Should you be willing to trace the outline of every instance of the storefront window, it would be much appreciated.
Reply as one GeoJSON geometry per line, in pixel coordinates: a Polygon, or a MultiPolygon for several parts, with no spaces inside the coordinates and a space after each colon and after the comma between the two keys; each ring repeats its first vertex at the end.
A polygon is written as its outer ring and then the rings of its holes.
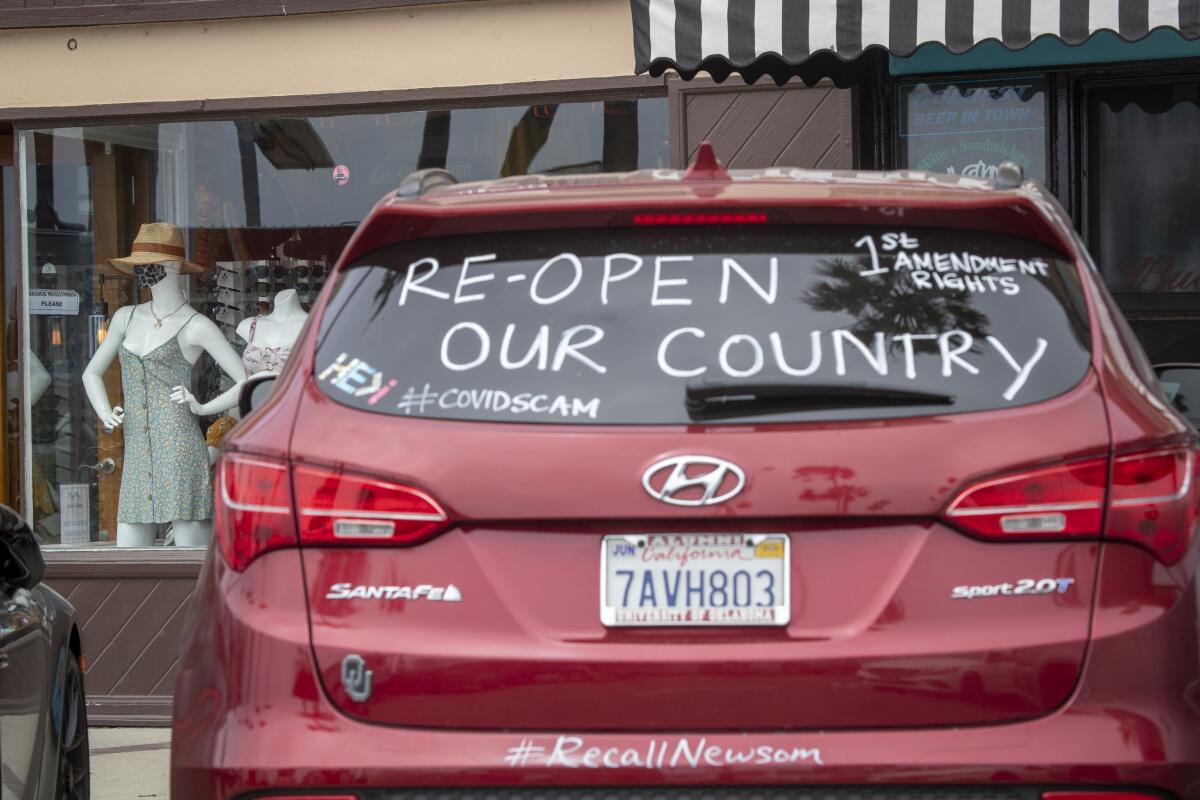
{"type": "Polygon", "coordinates": [[[1154,362],[1200,361],[1200,227],[1196,223],[1196,210],[1200,205],[1200,81],[1187,81],[1115,86],[1088,91],[1087,186],[1088,244],[1107,283],[1154,362]]]}
{"type": "Polygon", "coordinates": [[[668,166],[666,99],[654,98],[381,114],[147,123],[33,130],[20,133],[25,311],[22,340],[27,343],[19,368],[25,417],[22,485],[25,510],[45,543],[63,546],[203,546],[208,540],[211,511],[208,447],[234,422],[222,399],[246,372],[278,368],[308,308],[353,229],[380,197],[416,168],[444,167],[464,181],[533,173],[580,173],[668,166]]]}
{"type": "Polygon", "coordinates": [[[1046,84],[1043,78],[1029,77],[1016,79],[964,80],[902,84],[899,88],[899,164],[906,168],[992,179],[1001,163],[1011,161],[1020,165],[1027,176],[1045,183],[1047,179],[1046,84]]]}

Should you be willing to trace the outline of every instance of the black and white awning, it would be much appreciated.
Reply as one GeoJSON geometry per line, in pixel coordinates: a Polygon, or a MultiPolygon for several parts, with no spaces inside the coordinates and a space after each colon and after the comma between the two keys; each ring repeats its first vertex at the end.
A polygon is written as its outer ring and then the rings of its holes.
{"type": "Polygon", "coordinates": [[[1188,39],[1200,38],[1200,0],[632,0],[636,71],[657,76],[671,68],[687,79],[704,70],[720,81],[739,71],[749,83],[767,74],[780,83],[795,75],[810,83],[828,76],[842,85],[854,78],[854,61],[869,48],[880,48],[905,57],[927,42],[937,42],[958,54],[985,40],[997,39],[1010,49],[1019,49],[1048,34],[1074,46],[1100,30],[1111,30],[1127,41],[1137,41],[1159,27],[1175,29],[1188,39]]]}

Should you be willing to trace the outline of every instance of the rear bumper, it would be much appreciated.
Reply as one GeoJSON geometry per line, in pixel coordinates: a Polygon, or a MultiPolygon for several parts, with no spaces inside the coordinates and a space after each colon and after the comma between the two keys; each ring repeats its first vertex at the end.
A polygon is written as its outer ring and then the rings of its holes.
{"type": "Polygon", "coordinates": [[[985,786],[1000,782],[1048,787],[1087,784],[1151,788],[1185,798],[1200,797],[1200,768],[1195,751],[1172,762],[1150,761],[1138,750],[1137,733],[1112,717],[1069,713],[1036,723],[956,731],[908,731],[806,735],[631,736],[505,735],[390,731],[352,723],[319,724],[314,720],[281,720],[233,734],[223,754],[206,765],[184,755],[176,743],[173,754],[172,798],[233,798],[250,789],[384,787],[510,786],[514,785],[636,787],[650,785],[793,785],[928,784],[985,786]],[[727,752],[744,753],[762,742],[771,756],[767,762],[729,764],[727,752]],[[553,760],[557,747],[573,748],[570,762],[553,760]],[[797,752],[815,755],[796,759],[797,752]],[[652,766],[637,766],[636,758],[652,766]]]}
{"type": "Polygon", "coordinates": [[[1177,571],[1154,566],[1144,577],[1161,590],[1159,604],[1130,601],[1119,589],[1146,559],[1132,548],[1108,546],[1101,570],[1102,594],[1083,678],[1067,704],[1043,718],[1004,725],[926,729],[768,733],[516,733],[390,728],[350,720],[330,704],[314,670],[307,619],[298,594],[304,584],[296,551],[271,552],[240,577],[211,557],[201,582],[176,688],[171,795],[178,800],[239,798],[261,790],[501,786],[625,786],[636,799],[644,786],[897,785],[1069,787],[1073,786],[1140,787],[1191,800],[1200,800],[1200,652],[1196,627],[1200,615],[1192,555],[1177,571]]]}
{"type": "MultiPolygon", "coordinates": [[[[1079,795],[1071,789],[1032,787],[1002,784],[986,786],[861,786],[734,786],[730,785],[593,787],[532,786],[499,788],[439,787],[355,790],[354,795],[361,800],[613,800],[616,796],[624,800],[1171,800],[1168,796],[1152,790],[1132,790],[1127,787],[1111,788],[1094,787],[1079,795]]],[[[303,798],[321,798],[320,794],[302,794],[303,798]]],[[[271,794],[246,797],[268,799],[271,794]]],[[[339,794],[328,800],[340,800],[345,794],[339,794]]]]}

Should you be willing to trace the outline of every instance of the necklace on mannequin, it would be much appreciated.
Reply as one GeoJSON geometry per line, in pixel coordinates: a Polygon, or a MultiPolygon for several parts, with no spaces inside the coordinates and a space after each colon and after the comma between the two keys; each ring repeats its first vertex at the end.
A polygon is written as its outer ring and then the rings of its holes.
{"type": "Polygon", "coordinates": [[[150,312],[155,319],[155,328],[161,328],[163,322],[183,307],[187,303],[186,299],[170,312],[160,317],[157,314],[154,309],[152,298],[149,303],[150,312]]]}

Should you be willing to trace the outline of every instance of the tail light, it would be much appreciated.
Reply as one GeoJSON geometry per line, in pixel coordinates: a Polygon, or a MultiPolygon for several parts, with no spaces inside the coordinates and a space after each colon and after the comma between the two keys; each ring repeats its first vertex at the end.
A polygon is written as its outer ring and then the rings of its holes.
{"type": "Polygon", "coordinates": [[[1198,520],[1200,503],[1196,472],[1197,460],[1194,448],[1176,446],[1119,454],[1112,459],[1111,472],[1107,455],[988,479],[964,488],[947,507],[944,515],[951,524],[970,534],[998,540],[1100,536],[1131,541],[1146,547],[1168,565],[1183,557],[1198,520]]]}
{"type": "Polygon", "coordinates": [[[250,562],[267,551],[304,544],[318,545],[339,544],[415,544],[444,529],[449,517],[436,501],[418,489],[377,479],[309,465],[290,467],[285,463],[261,457],[227,453],[218,461],[215,512],[217,543],[228,566],[242,572],[250,562]]]}
{"type": "Polygon", "coordinates": [[[1099,535],[1101,529],[1107,473],[1107,459],[1103,457],[988,480],[967,488],[948,507],[946,514],[959,527],[971,533],[988,537],[1073,536],[1099,535]]]}
{"type": "Polygon", "coordinates": [[[383,541],[393,544],[412,544],[427,538],[445,526],[448,516],[433,499],[419,490],[403,485],[311,466],[295,466],[294,481],[299,519],[300,540],[305,543],[373,543],[383,541]]]}
{"type": "Polygon", "coordinates": [[[286,464],[262,458],[229,453],[222,455],[217,464],[214,511],[216,540],[226,563],[239,573],[256,557],[269,550],[296,545],[297,539],[292,510],[291,482],[286,464]]]}
{"type": "Polygon", "coordinates": [[[1200,501],[1196,472],[1197,463],[1196,452],[1193,448],[1175,447],[1116,456],[1114,460],[1106,533],[1109,538],[1117,538],[1135,542],[1151,549],[1167,564],[1175,563],[1183,557],[1197,524],[1200,501]]]}

